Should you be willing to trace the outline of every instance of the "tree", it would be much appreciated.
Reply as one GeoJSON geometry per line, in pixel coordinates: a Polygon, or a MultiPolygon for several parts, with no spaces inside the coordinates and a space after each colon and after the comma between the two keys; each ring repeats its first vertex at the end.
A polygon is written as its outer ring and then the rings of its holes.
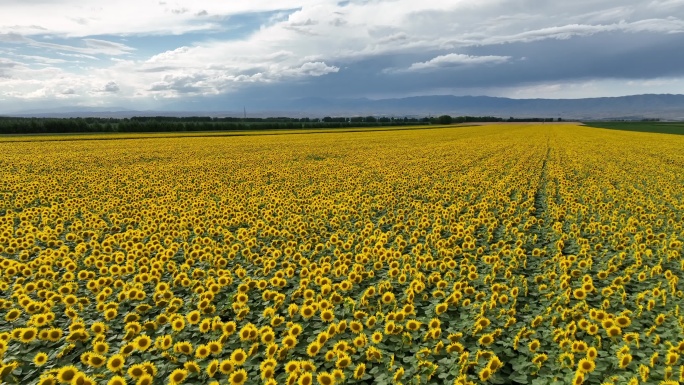
{"type": "Polygon", "coordinates": [[[453,121],[452,117],[449,115],[441,115],[443,116],[439,116],[438,121],[439,124],[451,124],[453,121]]]}

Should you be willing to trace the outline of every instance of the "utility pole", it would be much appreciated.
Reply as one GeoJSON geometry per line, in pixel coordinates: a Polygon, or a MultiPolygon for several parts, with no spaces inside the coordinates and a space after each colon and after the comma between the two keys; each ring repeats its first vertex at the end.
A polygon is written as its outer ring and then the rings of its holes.
{"type": "Polygon", "coordinates": [[[243,106],[243,119],[246,119],[247,115],[246,114],[246,107],[243,106]]]}

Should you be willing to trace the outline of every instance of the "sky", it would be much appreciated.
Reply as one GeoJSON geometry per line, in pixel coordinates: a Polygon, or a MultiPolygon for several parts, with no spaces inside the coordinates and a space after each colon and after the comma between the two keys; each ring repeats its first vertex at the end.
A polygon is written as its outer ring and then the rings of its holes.
{"type": "Polygon", "coordinates": [[[683,93],[684,81],[684,0],[586,0],[564,1],[536,0],[359,0],[341,1],[315,0],[106,0],[0,0],[0,113],[72,106],[113,107],[143,110],[193,110],[205,105],[239,111],[247,101],[311,98],[395,98],[424,95],[482,95],[518,98],[573,98],[615,96],[651,93],[683,93]]]}

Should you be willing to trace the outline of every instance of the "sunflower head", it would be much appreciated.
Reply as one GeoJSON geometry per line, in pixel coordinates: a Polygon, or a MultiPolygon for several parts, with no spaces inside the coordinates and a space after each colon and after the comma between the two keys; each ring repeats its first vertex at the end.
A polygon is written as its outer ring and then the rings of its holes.
{"type": "Polygon", "coordinates": [[[36,366],[42,366],[46,364],[48,360],[48,356],[47,354],[43,352],[39,352],[34,356],[33,361],[36,366]]]}

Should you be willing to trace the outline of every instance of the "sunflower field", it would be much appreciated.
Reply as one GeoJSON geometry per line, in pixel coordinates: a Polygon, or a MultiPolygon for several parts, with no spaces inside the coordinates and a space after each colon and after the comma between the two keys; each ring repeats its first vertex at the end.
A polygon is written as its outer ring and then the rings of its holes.
{"type": "Polygon", "coordinates": [[[681,279],[684,268],[684,137],[607,130],[572,124],[509,124],[485,126],[367,132],[190,137],[138,136],[115,138],[40,137],[0,142],[0,384],[133,385],[174,384],[513,384],[677,384],[684,381],[684,297],[681,279]]]}

